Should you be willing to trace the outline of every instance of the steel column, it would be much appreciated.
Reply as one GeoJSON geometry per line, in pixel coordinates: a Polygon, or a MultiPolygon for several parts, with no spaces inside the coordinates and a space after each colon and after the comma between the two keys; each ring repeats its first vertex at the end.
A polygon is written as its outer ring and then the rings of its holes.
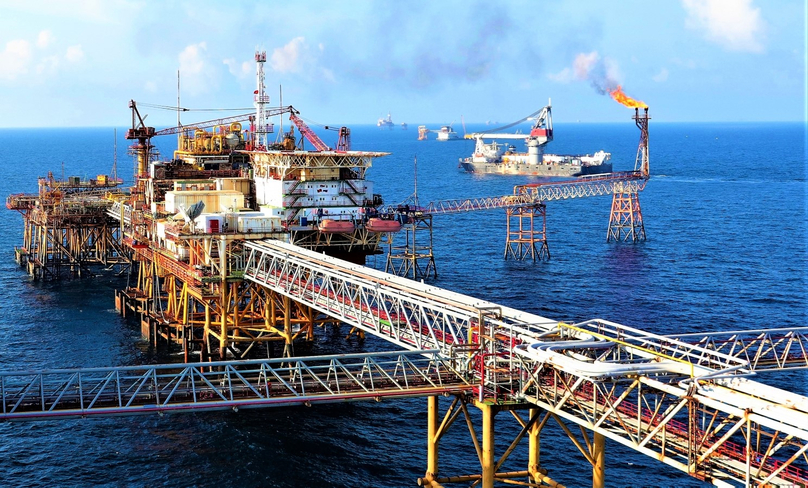
{"type": "Polygon", "coordinates": [[[591,452],[593,471],[593,488],[605,488],[605,436],[597,432],[593,432],[593,441],[591,447],[591,452]]]}
{"type": "Polygon", "coordinates": [[[427,402],[427,477],[437,475],[439,471],[438,464],[439,456],[438,452],[439,448],[439,440],[438,436],[439,422],[439,397],[435,396],[428,396],[427,402]]]}
{"type": "Polygon", "coordinates": [[[482,473],[481,484],[482,488],[493,488],[496,470],[495,449],[495,421],[496,409],[490,404],[482,402],[475,402],[475,405],[482,411],[482,443],[481,460],[482,473]]]}

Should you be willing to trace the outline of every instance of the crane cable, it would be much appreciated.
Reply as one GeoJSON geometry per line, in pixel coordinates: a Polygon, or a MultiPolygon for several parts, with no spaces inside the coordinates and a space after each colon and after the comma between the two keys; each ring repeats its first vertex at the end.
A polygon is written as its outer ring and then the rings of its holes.
{"type": "Polygon", "coordinates": [[[489,130],[486,130],[487,133],[491,133],[503,130],[510,128],[530,119],[531,118],[536,116],[542,112],[546,107],[542,107],[542,108],[527,116],[515,122],[508,124],[504,126],[489,130]]]}
{"type": "Polygon", "coordinates": [[[181,107],[174,106],[170,106],[154,104],[142,103],[138,103],[138,106],[167,110],[182,112],[201,112],[205,111],[209,112],[218,111],[237,111],[252,110],[252,107],[246,108],[203,108],[193,109],[181,107]]]}

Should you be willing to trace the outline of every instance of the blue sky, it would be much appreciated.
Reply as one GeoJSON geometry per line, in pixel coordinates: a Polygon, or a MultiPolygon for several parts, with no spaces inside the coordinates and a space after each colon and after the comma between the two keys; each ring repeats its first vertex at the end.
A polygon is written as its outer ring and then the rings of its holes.
{"type": "MultiPolygon", "coordinates": [[[[266,84],[275,105],[282,85],[285,105],[293,104],[305,118],[325,124],[370,124],[390,112],[395,122],[431,123],[511,121],[533,112],[552,98],[554,121],[623,122],[632,114],[597,89],[620,83],[627,94],[648,103],[654,121],[806,121],[806,0],[628,0],[616,2],[590,1],[376,1],[322,2],[298,0],[247,2],[96,0],[0,0],[0,127],[124,126],[129,124],[128,101],[176,106],[178,69],[181,74],[181,105],[190,108],[250,108],[255,82],[253,57],[256,49],[267,51],[266,84]]],[[[173,125],[177,116],[169,111],[148,109],[150,126],[173,125]]],[[[185,114],[185,123],[216,118],[221,113],[185,114]]]]}

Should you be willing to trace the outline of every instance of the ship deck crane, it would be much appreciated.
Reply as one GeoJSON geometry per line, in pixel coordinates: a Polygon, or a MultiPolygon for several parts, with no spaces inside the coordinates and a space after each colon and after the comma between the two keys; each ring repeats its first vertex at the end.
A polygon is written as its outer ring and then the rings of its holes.
{"type": "Polygon", "coordinates": [[[540,140],[541,144],[545,144],[553,140],[552,133],[553,129],[552,122],[551,106],[548,102],[548,105],[538,110],[532,114],[517,121],[495,129],[482,133],[473,133],[463,136],[467,139],[480,139],[484,138],[495,139],[527,139],[534,138],[540,140]],[[515,126],[525,121],[535,120],[530,132],[526,134],[516,133],[500,133],[498,132],[515,126]]]}
{"type": "Polygon", "coordinates": [[[483,139],[497,139],[524,140],[528,148],[529,162],[535,164],[539,164],[543,151],[543,146],[553,140],[551,105],[548,105],[528,116],[510,124],[485,132],[478,132],[465,135],[465,139],[476,139],[474,157],[478,158],[499,156],[503,151],[500,144],[496,142],[486,143],[483,139]],[[498,132],[512,127],[527,120],[535,121],[529,133],[524,134],[518,133],[502,133],[498,132]]]}
{"type": "MultiPolygon", "coordinates": [[[[290,119],[305,138],[314,146],[317,151],[331,151],[332,149],[326,144],[322,140],[314,131],[310,129],[306,123],[298,116],[299,112],[292,110],[290,112],[290,119]]],[[[339,134],[336,151],[350,151],[350,129],[341,126],[338,130],[339,134]]],[[[330,129],[327,125],[325,129],[330,129]]]]}

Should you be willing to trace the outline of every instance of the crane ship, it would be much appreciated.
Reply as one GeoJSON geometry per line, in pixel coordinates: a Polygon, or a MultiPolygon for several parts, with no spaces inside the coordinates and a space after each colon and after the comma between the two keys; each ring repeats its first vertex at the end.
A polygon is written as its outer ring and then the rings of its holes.
{"type": "Polygon", "coordinates": [[[552,178],[559,177],[573,177],[612,172],[611,154],[602,150],[587,155],[557,155],[544,153],[544,146],[553,139],[551,104],[521,120],[487,132],[467,134],[464,138],[476,140],[474,153],[471,157],[461,158],[459,162],[459,168],[471,173],[517,175],[529,175],[552,178]],[[503,133],[497,132],[514,126],[526,120],[536,120],[528,133],[503,133]],[[527,152],[518,152],[512,141],[523,140],[527,146],[527,152]],[[507,140],[510,142],[498,142],[498,140],[507,140]]]}

